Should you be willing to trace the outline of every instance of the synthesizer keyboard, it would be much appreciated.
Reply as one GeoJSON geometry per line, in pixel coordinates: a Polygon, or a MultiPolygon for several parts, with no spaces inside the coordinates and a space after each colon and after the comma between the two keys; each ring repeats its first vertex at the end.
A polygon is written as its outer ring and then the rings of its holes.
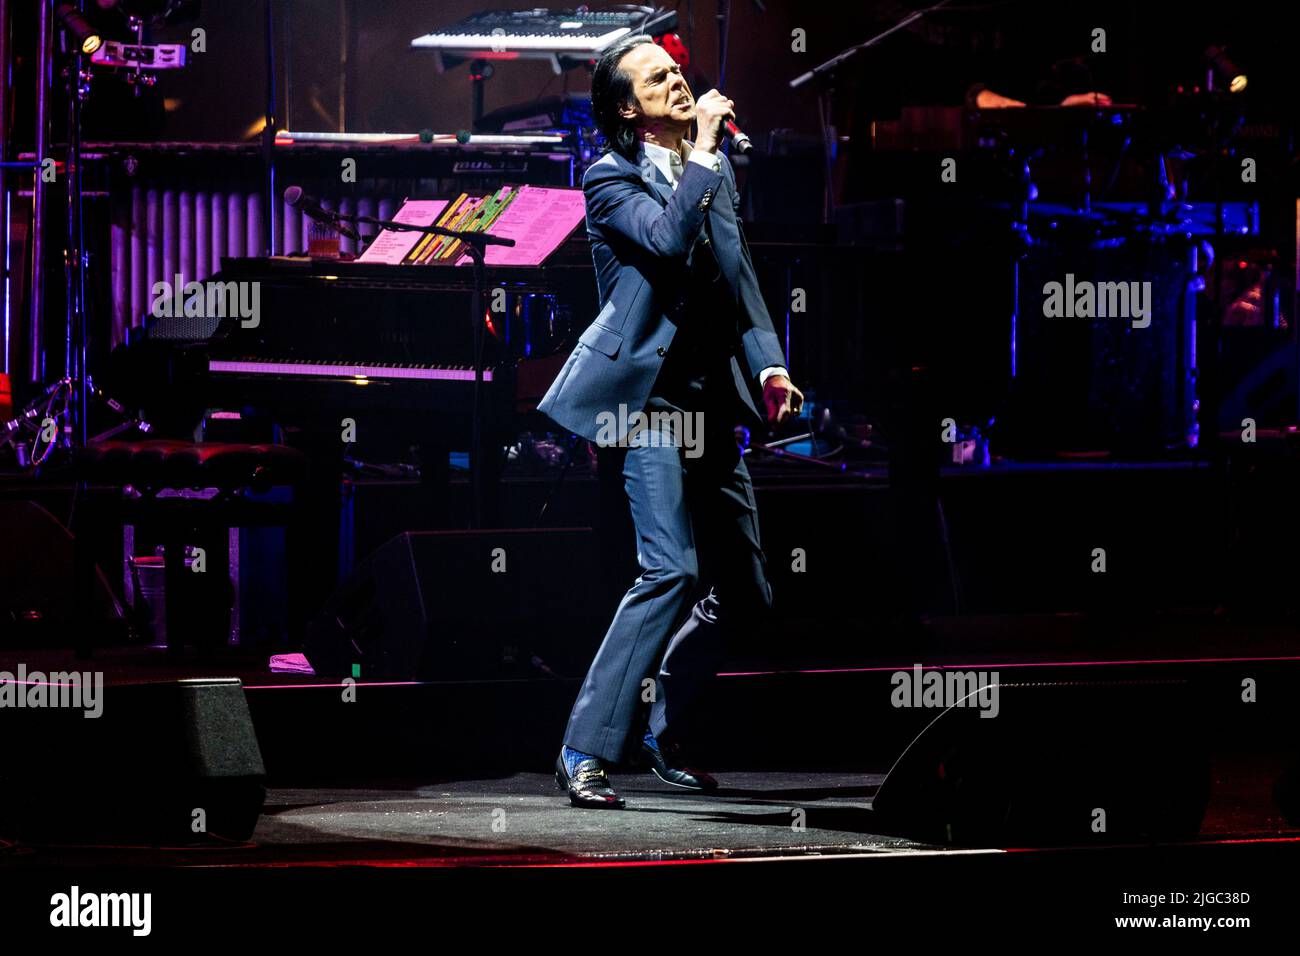
{"type": "Polygon", "coordinates": [[[596,57],[607,47],[628,34],[641,33],[657,36],[675,29],[677,19],[675,11],[648,7],[643,11],[578,11],[535,8],[530,10],[485,12],[471,16],[441,30],[418,37],[411,41],[412,48],[433,50],[442,54],[466,58],[487,59],[547,58],[558,57],[581,59],[596,57]]]}

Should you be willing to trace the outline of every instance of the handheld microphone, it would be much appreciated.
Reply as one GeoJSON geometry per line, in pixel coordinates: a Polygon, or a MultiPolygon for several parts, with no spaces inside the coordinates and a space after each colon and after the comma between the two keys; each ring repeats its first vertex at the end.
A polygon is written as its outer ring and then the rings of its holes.
{"type": "Polygon", "coordinates": [[[728,119],[724,121],[723,125],[726,136],[731,140],[732,144],[737,151],[742,154],[746,154],[752,151],[753,147],[751,140],[733,121],[728,119]]]}
{"type": "Polygon", "coordinates": [[[337,214],[323,208],[315,198],[305,193],[301,187],[295,185],[287,188],[283,195],[284,202],[292,208],[299,209],[312,220],[332,225],[342,235],[353,240],[360,240],[360,235],[351,225],[338,219],[337,214]]]}

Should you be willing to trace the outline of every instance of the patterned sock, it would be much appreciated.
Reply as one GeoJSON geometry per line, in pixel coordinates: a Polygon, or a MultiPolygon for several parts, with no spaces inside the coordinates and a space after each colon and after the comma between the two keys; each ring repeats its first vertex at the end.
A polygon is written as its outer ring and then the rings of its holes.
{"type": "Polygon", "coordinates": [[[644,742],[658,753],[660,749],[657,741],[651,730],[647,730],[644,737],[644,742]]]}
{"type": "Polygon", "coordinates": [[[584,753],[573,749],[565,745],[562,749],[562,758],[568,775],[572,778],[576,772],[577,766],[584,761],[590,759],[594,759],[594,755],[584,753]]]}

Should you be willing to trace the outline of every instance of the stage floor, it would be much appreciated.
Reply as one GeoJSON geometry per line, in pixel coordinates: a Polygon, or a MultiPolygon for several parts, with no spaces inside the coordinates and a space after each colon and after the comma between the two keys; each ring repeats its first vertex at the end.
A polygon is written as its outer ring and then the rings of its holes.
{"type": "Polygon", "coordinates": [[[428,863],[483,865],[611,860],[663,860],[842,852],[894,852],[922,847],[905,839],[871,834],[870,800],[884,775],[826,773],[720,773],[721,788],[711,795],[685,791],[662,782],[651,773],[615,773],[610,777],[628,803],[623,811],[573,808],[550,774],[520,773],[499,779],[450,781],[384,790],[284,789],[271,793],[254,837],[265,853],[307,862],[322,856],[374,861],[395,857],[428,863]]]}
{"type": "Polygon", "coordinates": [[[0,855],[0,865],[22,861],[51,865],[89,865],[326,866],[372,865],[478,866],[567,864],[604,861],[657,861],[864,853],[892,853],[933,849],[906,839],[872,833],[870,802],[884,774],[735,772],[718,775],[721,787],[711,795],[685,791],[662,782],[650,772],[613,772],[610,777],[628,802],[623,811],[573,808],[550,774],[518,773],[498,778],[433,781],[368,779],[363,786],[271,788],[250,843],[199,849],[31,847],[0,855]]]}
{"type": "MultiPolygon", "coordinates": [[[[991,855],[1032,852],[1026,848],[968,848],[931,845],[881,833],[870,806],[884,773],[770,772],[719,772],[720,790],[710,794],[681,791],[647,773],[613,772],[610,777],[628,802],[623,811],[572,808],[550,774],[518,773],[496,778],[433,781],[372,779],[351,786],[270,788],[256,829],[249,843],[189,848],[19,846],[0,854],[0,869],[13,866],[351,867],[360,866],[495,867],[815,858],[876,858],[991,855]]],[[[1300,831],[1286,826],[1261,784],[1271,778],[1276,760],[1219,762],[1215,795],[1197,840],[1182,847],[1273,844],[1300,846],[1300,831]]],[[[1096,847],[1050,847],[1031,851],[1049,854],[1096,851],[1096,847]]]]}

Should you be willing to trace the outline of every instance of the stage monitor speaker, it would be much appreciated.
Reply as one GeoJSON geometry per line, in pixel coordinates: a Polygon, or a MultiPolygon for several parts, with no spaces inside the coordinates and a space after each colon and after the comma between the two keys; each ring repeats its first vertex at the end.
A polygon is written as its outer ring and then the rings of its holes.
{"type": "Polygon", "coordinates": [[[90,681],[76,687],[66,673],[28,673],[21,684],[10,674],[0,692],[11,697],[0,710],[0,724],[11,755],[0,770],[0,835],[30,843],[188,845],[246,841],[253,832],[265,798],[265,770],[241,682],[236,679],[195,680],[100,687],[100,692],[88,693],[90,681]]]}
{"type": "Polygon", "coordinates": [[[1209,798],[1209,765],[1197,703],[1185,681],[1144,681],[990,684],[987,698],[966,698],[966,704],[943,709],[898,758],[879,790],[871,808],[888,830],[931,843],[993,846],[1080,845],[1192,839],[1197,835],[1209,798]],[[980,705],[996,690],[996,716],[982,717],[980,705]]]}
{"type": "Polygon", "coordinates": [[[589,528],[406,532],[393,538],[361,562],[309,627],[304,653],[318,676],[334,679],[356,676],[363,680],[441,680],[513,678],[535,676],[581,676],[602,634],[595,618],[604,607],[598,596],[599,563],[594,533],[589,528]]]}

